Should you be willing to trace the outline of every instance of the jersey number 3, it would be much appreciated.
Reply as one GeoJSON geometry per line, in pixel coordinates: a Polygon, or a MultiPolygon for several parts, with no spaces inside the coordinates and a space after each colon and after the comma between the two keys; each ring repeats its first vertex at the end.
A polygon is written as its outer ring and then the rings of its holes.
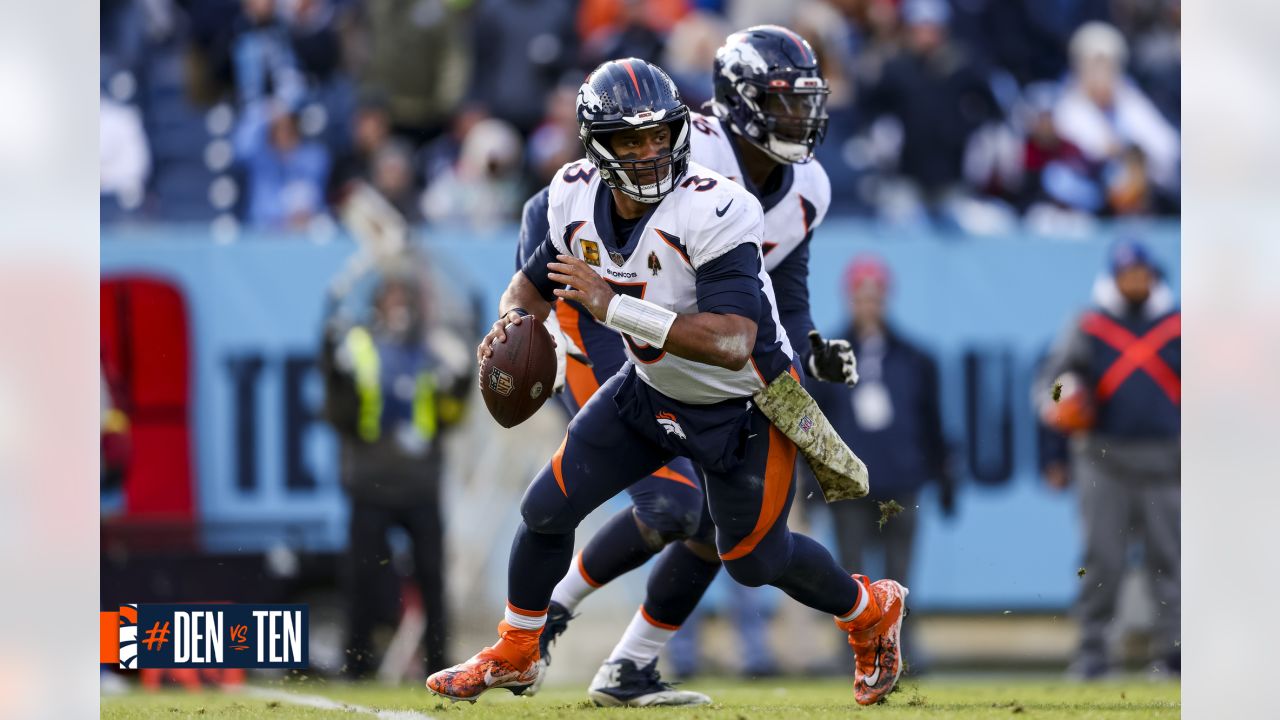
{"type": "Polygon", "coordinates": [[[593,167],[585,168],[580,164],[566,169],[562,175],[562,180],[567,183],[571,183],[580,180],[585,183],[589,183],[596,172],[596,168],[593,167]]]}
{"type": "Polygon", "coordinates": [[[686,188],[693,186],[694,192],[704,192],[716,186],[717,182],[714,178],[704,178],[694,175],[684,180],[679,187],[686,188]]]}

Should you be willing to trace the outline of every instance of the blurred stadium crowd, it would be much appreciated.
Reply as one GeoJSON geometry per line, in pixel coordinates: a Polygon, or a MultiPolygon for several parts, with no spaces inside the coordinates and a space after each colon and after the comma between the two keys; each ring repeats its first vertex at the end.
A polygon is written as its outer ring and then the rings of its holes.
{"type": "Polygon", "coordinates": [[[103,223],[206,222],[225,238],[247,228],[329,233],[333,211],[354,179],[377,187],[409,220],[487,227],[514,222],[525,197],[543,184],[562,163],[581,157],[572,100],[585,74],[601,60],[632,55],[656,62],[671,74],[694,110],[711,96],[713,54],[728,32],[757,23],[785,23],[812,42],[831,86],[829,133],[817,153],[833,182],[832,212],[987,235],[1020,230],[1048,234],[1088,234],[1095,218],[1178,215],[1180,206],[1180,3],[1175,0],[495,0],[103,0],[101,10],[101,207],[103,223]]]}

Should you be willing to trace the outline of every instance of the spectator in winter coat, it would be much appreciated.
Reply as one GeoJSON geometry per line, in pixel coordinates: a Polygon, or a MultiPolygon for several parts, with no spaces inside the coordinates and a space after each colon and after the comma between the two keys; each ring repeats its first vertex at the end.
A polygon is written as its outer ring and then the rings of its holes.
{"type": "MultiPolygon", "coordinates": [[[[1076,610],[1082,633],[1070,674],[1083,679],[1098,679],[1110,671],[1107,631],[1114,619],[1119,591],[1129,556],[1128,545],[1141,541],[1157,602],[1153,660],[1163,672],[1180,671],[1180,310],[1147,249],[1140,243],[1124,240],[1112,250],[1110,274],[1099,277],[1093,288],[1093,307],[1070,322],[1045,361],[1034,390],[1036,408],[1045,424],[1069,436],[1069,482],[1078,492],[1084,531],[1084,559],[1089,581],[1081,584],[1076,610]]],[[[1062,483],[1060,475],[1049,480],[1062,483]]]]}

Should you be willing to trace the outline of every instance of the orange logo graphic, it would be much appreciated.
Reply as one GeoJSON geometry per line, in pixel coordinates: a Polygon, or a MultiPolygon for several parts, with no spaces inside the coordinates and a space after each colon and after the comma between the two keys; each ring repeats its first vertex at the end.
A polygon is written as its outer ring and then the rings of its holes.
{"type": "Polygon", "coordinates": [[[682,440],[687,439],[685,433],[673,413],[667,412],[658,412],[656,416],[657,423],[664,429],[667,434],[676,436],[682,440]]]}
{"type": "Polygon", "coordinates": [[[247,644],[247,633],[248,625],[238,624],[230,627],[229,632],[231,641],[236,644],[231,645],[234,650],[240,651],[250,648],[247,644]]]}
{"type": "Polygon", "coordinates": [[[156,621],[152,628],[148,631],[143,643],[148,651],[153,651],[162,647],[167,640],[170,632],[170,623],[166,620],[162,626],[160,622],[156,621]]]}

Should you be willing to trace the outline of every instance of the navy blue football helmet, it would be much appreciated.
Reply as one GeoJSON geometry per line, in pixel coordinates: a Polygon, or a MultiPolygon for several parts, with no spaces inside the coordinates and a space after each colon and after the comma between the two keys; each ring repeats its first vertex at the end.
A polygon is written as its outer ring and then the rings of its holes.
{"type": "Polygon", "coordinates": [[[734,131],[780,163],[808,162],[812,158],[814,149],[825,135],[828,119],[826,104],[829,90],[812,49],[804,38],[789,29],[774,25],[759,25],[730,35],[716,53],[714,64],[715,97],[712,103],[712,111],[734,131]]]}
{"type": "Polygon", "coordinates": [[[689,112],[670,77],[657,66],[636,58],[627,58],[603,63],[592,72],[580,88],[577,99],[577,117],[587,158],[599,169],[603,182],[634,199],[646,203],[656,203],[673,190],[688,168],[690,151],[689,112]],[[650,128],[665,124],[669,129],[671,141],[669,151],[654,158],[642,159],[620,159],[612,149],[609,136],[619,131],[650,128]],[[654,177],[652,182],[641,184],[637,178],[654,177]]]}

